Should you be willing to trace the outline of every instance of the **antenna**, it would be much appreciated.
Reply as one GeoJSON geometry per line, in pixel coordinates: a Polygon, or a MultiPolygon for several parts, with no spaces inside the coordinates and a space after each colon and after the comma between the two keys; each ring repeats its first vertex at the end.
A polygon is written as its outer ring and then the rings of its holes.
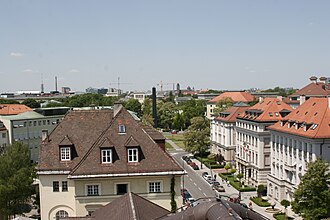
{"type": "Polygon", "coordinates": [[[41,93],[44,93],[44,88],[43,77],[43,73],[41,73],[41,93]]]}

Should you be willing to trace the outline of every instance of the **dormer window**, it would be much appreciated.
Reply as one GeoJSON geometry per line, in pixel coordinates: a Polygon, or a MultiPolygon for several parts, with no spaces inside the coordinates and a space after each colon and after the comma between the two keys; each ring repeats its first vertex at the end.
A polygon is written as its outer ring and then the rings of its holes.
{"type": "Polygon", "coordinates": [[[67,161],[71,160],[71,151],[70,147],[61,147],[60,150],[61,161],[67,161]]]}
{"type": "Polygon", "coordinates": [[[112,150],[110,149],[102,149],[101,152],[102,157],[102,161],[103,165],[105,163],[112,163],[112,150]]]}
{"type": "Polygon", "coordinates": [[[128,162],[138,162],[138,148],[131,148],[127,149],[128,151],[128,162]]]}
{"type": "Polygon", "coordinates": [[[123,124],[119,125],[119,133],[126,133],[126,130],[125,125],[121,125],[123,124]]]}

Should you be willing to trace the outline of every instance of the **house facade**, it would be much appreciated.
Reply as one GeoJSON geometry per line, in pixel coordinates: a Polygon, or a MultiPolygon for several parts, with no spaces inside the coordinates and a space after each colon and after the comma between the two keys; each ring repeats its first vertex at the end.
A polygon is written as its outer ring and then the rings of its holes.
{"type": "Polygon", "coordinates": [[[8,133],[6,128],[4,124],[0,121],[0,154],[2,153],[4,149],[8,144],[9,143],[8,140],[8,133]]]}
{"type": "Polygon", "coordinates": [[[128,192],[133,192],[165,208],[170,210],[171,186],[174,182],[175,200],[179,204],[181,174],[182,175],[186,172],[165,152],[162,138],[156,134],[154,129],[147,129],[132,117],[129,112],[117,103],[112,110],[79,110],[68,113],[59,125],[49,134],[44,131],[40,154],[40,159],[38,168],[40,196],[42,219],[53,219],[58,216],[71,217],[86,216],[124,194],[128,192]]]}
{"type": "Polygon", "coordinates": [[[267,188],[269,197],[279,201],[286,199],[291,201],[293,194],[300,182],[301,177],[306,173],[308,163],[316,160],[318,157],[330,163],[330,98],[310,98],[286,117],[275,124],[269,127],[271,134],[271,171],[268,177],[268,186],[267,188]]]}
{"type": "Polygon", "coordinates": [[[220,113],[219,116],[212,120],[211,123],[210,135],[212,147],[212,152],[215,154],[221,155],[225,162],[232,162],[235,160],[236,144],[236,117],[243,112],[249,108],[249,106],[233,106],[220,113]]]}
{"type": "Polygon", "coordinates": [[[236,167],[238,172],[244,174],[244,183],[255,186],[262,184],[267,185],[267,176],[270,171],[271,158],[270,153],[270,144],[271,136],[268,127],[285,117],[292,109],[292,108],[277,98],[265,98],[255,105],[244,111],[245,112],[237,117],[236,124],[237,137],[236,152],[236,167]]]}

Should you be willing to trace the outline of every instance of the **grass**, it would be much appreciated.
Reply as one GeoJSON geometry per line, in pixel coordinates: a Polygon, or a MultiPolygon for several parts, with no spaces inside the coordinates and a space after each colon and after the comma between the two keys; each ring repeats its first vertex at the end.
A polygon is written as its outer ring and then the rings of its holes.
{"type": "Polygon", "coordinates": [[[219,173],[219,176],[224,179],[228,181],[229,181],[230,185],[231,185],[236,189],[241,192],[257,191],[256,190],[256,188],[252,187],[246,187],[242,188],[241,185],[241,184],[237,179],[236,177],[229,173],[219,173]]]}
{"type": "Polygon", "coordinates": [[[166,134],[164,135],[167,139],[171,140],[177,145],[181,148],[184,149],[185,147],[184,141],[184,137],[183,134],[166,134]]]}
{"type": "Polygon", "coordinates": [[[261,207],[268,207],[272,205],[268,202],[263,200],[262,198],[258,197],[251,197],[250,200],[251,200],[256,204],[261,207]]]}
{"type": "Polygon", "coordinates": [[[166,142],[165,145],[166,150],[169,150],[167,151],[172,150],[174,149],[171,144],[170,144],[166,142]]]}
{"type": "MultiPolygon", "coordinates": [[[[283,213],[276,213],[278,214],[274,214],[273,217],[277,220],[285,220],[285,214],[283,213]]],[[[290,217],[286,218],[289,220],[293,220],[295,218],[290,217]]]]}

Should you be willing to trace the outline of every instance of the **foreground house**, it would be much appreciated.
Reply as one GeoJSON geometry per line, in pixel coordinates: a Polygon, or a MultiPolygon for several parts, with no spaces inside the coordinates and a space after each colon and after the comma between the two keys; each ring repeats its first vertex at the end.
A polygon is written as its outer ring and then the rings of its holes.
{"type": "Polygon", "coordinates": [[[267,126],[272,125],[278,121],[283,119],[285,116],[291,112],[292,108],[281,100],[276,98],[265,98],[255,105],[247,109],[244,113],[237,116],[236,127],[237,135],[236,158],[236,164],[238,172],[244,174],[244,182],[250,185],[256,186],[261,184],[266,185],[267,183],[267,176],[270,171],[271,158],[270,155],[270,142],[271,136],[267,126]]]}
{"type": "Polygon", "coordinates": [[[227,162],[232,162],[235,160],[236,140],[236,119],[238,115],[244,113],[250,106],[246,105],[240,106],[233,105],[235,106],[229,108],[224,111],[219,113],[218,117],[217,117],[211,121],[211,135],[212,153],[220,155],[227,162]]]}
{"type": "Polygon", "coordinates": [[[147,129],[132,117],[130,113],[119,104],[115,104],[114,110],[79,110],[69,112],[49,136],[45,130],[40,151],[40,160],[38,168],[41,210],[41,218],[45,220],[60,217],[69,217],[86,216],[124,194],[129,192],[133,192],[145,198],[166,209],[170,210],[171,186],[171,181],[174,180],[175,200],[179,205],[180,185],[180,179],[184,172],[182,168],[165,152],[163,143],[165,139],[156,134],[154,129],[147,129]]]}
{"type": "Polygon", "coordinates": [[[271,149],[271,172],[268,176],[268,196],[279,201],[286,199],[291,201],[294,190],[296,189],[300,182],[300,178],[306,173],[307,163],[314,161],[319,157],[324,160],[330,162],[330,97],[326,98],[311,98],[305,102],[286,117],[270,127],[272,148],[271,149]]]}

